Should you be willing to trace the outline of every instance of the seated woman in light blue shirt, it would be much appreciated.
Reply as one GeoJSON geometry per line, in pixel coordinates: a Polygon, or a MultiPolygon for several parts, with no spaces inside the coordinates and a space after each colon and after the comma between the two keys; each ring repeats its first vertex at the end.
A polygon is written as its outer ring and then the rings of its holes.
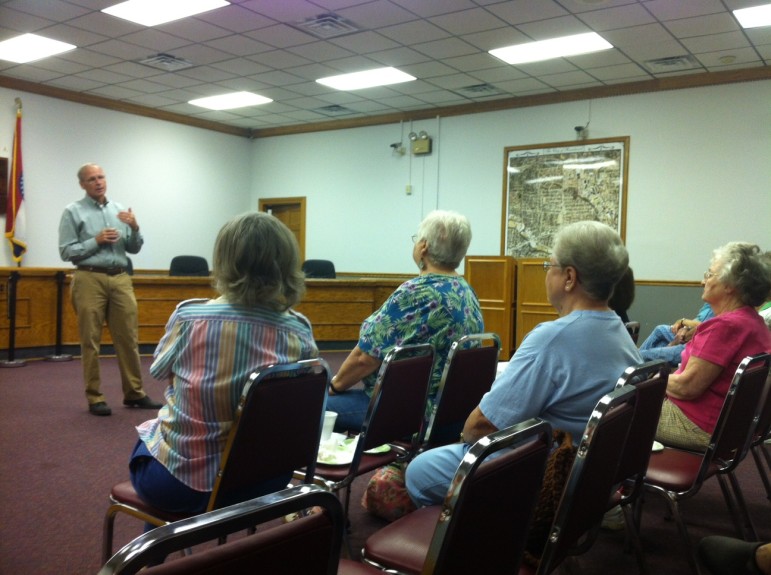
{"type": "Polygon", "coordinates": [[[542,417],[555,428],[569,432],[577,444],[594,408],[601,397],[611,391],[626,368],[641,362],[639,353],[620,318],[608,306],[608,299],[628,266],[628,254],[617,232],[604,224],[587,221],[569,225],[558,232],[550,260],[544,263],[547,297],[560,316],[557,320],[540,324],[527,335],[504,371],[496,379],[491,388],[465,422],[461,442],[425,451],[412,461],[406,470],[406,484],[410,496],[418,506],[437,504],[443,500],[457,467],[470,446],[482,437],[533,417],[542,417]]]}

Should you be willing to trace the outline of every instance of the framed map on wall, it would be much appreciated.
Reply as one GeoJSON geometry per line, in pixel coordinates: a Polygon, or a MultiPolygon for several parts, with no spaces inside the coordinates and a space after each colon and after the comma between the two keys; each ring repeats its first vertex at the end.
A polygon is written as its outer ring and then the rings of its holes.
{"type": "Polygon", "coordinates": [[[504,152],[503,215],[501,253],[517,258],[549,257],[555,232],[564,225],[583,220],[595,220],[611,226],[625,239],[629,137],[621,137],[525,146],[505,147],[504,152]]]}

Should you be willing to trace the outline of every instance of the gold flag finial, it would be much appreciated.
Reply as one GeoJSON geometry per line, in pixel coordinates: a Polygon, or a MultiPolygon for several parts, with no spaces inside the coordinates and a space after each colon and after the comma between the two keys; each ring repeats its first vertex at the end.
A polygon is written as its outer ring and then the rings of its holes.
{"type": "Polygon", "coordinates": [[[16,96],[15,101],[17,107],[17,111],[20,111],[22,108],[22,103],[21,98],[17,97],[16,96]]]}

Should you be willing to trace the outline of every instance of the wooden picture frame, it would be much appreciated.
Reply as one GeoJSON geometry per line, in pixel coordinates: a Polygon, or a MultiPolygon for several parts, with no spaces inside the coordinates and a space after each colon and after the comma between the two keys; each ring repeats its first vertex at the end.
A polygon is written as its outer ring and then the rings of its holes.
{"type": "Polygon", "coordinates": [[[629,143],[630,137],[622,137],[508,147],[504,149],[503,196],[501,254],[520,258],[549,257],[555,232],[564,225],[583,220],[596,220],[614,227],[625,240],[629,143]]]}

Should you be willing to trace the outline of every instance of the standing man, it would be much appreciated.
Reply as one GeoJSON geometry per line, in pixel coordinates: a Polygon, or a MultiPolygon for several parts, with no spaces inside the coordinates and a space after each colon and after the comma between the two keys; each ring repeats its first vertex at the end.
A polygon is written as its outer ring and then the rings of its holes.
{"type": "Polygon", "coordinates": [[[138,310],[131,279],[127,272],[128,260],[126,253],[138,254],[143,242],[134,213],[106,197],[107,185],[105,175],[101,167],[94,164],[86,164],[78,170],[79,184],[86,193],[85,197],[67,206],[61,218],[59,229],[59,249],[61,258],[76,265],[71,287],[71,297],[78,321],[86,395],[91,415],[110,416],[111,410],[100,390],[99,357],[102,327],[106,318],[119,364],[125,406],[157,410],[162,404],[152,401],[143,390],[138,345],[138,310]]]}

